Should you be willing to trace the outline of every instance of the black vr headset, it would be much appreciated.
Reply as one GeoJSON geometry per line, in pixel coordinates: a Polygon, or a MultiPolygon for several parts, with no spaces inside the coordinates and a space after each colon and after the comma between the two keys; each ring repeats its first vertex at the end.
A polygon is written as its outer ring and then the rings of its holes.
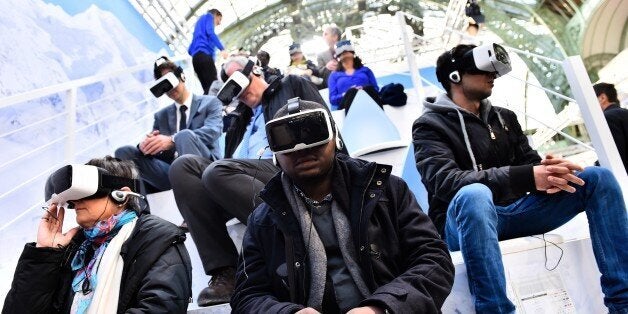
{"type": "MultiPolygon", "coordinates": [[[[466,52],[461,58],[455,59],[453,58],[453,54],[449,52],[452,56],[450,70],[447,71],[448,79],[454,83],[459,83],[461,80],[461,72],[470,74],[495,73],[497,77],[503,76],[512,70],[510,59],[508,53],[505,48],[497,44],[493,43],[476,47],[466,52]]],[[[443,78],[439,78],[440,82],[443,78]]]]}
{"type": "Polygon", "coordinates": [[[176,66],[173,72],[169,72],[161,77],[159,66],[165,63],[170,61],[167,57],[163,56],[155,60],[154,67],[154,76],[156,80],[150,88],[151,93],[157,98],[177,87],[183,74],[183,70],[180,66],[176,66]]]}
{"type": "Polygon", "coordinates": [[[244,69],[235,71],[232,75],[225,80],[226,74],[223,69],[221,76],[225,82],[221,89],[219,91],[217,95],[218,99],[225,104],[229,104],[236,98],[240,96],[243,92],[249,85],[251,81],[249,77],[252,71],[255,63],[249,59],[244,69]]]}
{"type": "Polygon", "coordinates": [[[300,112],[299,103],[299,97],[288,100],[287,107],[289,115],[274,119],[268,122],[265,127],[270,149],[276,154],[282,154],[317,146],[328,143],[333,137],[333,132],[330,118],[327,110],[321,108],[317,109],[308,109],[300,112]]]}
{"type": "Polygon", "coordinates": [[[142,198],[144,197],[139,194],[125,191],[115,191],[124,187],[128,187],[134,191],[138,190],[139,184],[138,180],[130,179],[117,176],[109,175],[107,171],[95,166],[74,164],[76,165],[67,165],[53,172],[48,178],[45,185],[45,197],[46,203],[62,205],[75,200],[100,198],[111,193],[112,197],[119,202],[123,202],[127,195],[131,195],[142,198]]]}

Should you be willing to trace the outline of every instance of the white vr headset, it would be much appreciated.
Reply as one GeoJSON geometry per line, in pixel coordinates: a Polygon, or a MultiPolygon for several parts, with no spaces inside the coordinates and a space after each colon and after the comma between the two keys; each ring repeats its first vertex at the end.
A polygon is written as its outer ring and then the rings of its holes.
{"type": "MultiPolygon", "coordinates": [[[[255,64],[255,63],[249,59],[244,69],[233,72],[229,78],[225,82],[222,87],[219,91],[217,95],[218,99],[225,104],[229,104],[236,98],[240,96],[249,85],[251,81],[249,78],[255,64]]],[[[223,69],[221,76],[226,76],[223,69]]]]}
{"type": "Polygon", "coordinates": [[[485,45],[479,46],[471,50],[472,51],[473,63],[474,67],[481,71],[488,72],[494,72],[499,77],[509,73],[512,69],[510,59],[508,53],[505,48],[500,45],[494,43],[485,45]]]}
{"type": "Polygon", "coordinates": [[[176,75],[172,72],[169,72],[154,82],[150,89],[151,93],[157,98],[177,87],[180,82],[176,75]]]}
{"type": "Polygon", "coordinates": [[[265,127],[270,150],[276,154],[282,154],[309,148],[325,144],[332,140],[333,136],[332,126],[330,120],[328,112],[323,108],[315,109],[299,110],[299,98],[288,99],[288,115],[274,119],[268,122],[265,127]]]}
{"type": "Polygon", "coordinates": [[[459,83],[461,79],[461,75],[459,71],[470,74],[491,73],[495,73],[497,77],[503,76],[512,70],[510,59],[508,53],[505,48],[497,44],[493,43],[476,47],[466,52],[461,58],[455,59],[452,58],[452,63],[451,70],[448,75],[450,80],[455,83],[459,83]]]}
{"type": "Polygon", "coordinates": [[[95,166],[75,164],[62,167],[51,174],[46,181],[45,190],[45,199],[48,204],[57,204],[62,205],[75,200],[100,198],[109,194],[118,202],[122,202],[129,195],[143,198],[143,196],[134,192],[124,191],[117,191],[124,187],[128,187],[134,191],[138,191],[139,183],[137,180],[110,175],[103,169],[95,166]]]}

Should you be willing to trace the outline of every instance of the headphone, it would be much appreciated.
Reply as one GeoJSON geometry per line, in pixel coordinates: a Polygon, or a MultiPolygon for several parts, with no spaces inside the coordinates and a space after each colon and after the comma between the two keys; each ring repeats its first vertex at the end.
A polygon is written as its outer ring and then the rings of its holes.
{"type": "Polygon", "coordinates": [[[142,195],[131,191],[113,190],[110,194],[110,195],[114,201],[118,203],[122,203],[126,201],[127,197],[130,196],[137,197],[142,199],[146,198],[142,195]]]}
{"type": "Polygon", "coordinates": [[[461,79],[461,76],[458,70],[454,70],[456,71],[451,72],[448,77],[451,82],[455,84],[456,84],[460,83],[461,79]]]}
{"type": "Polygon", "coordinates": [[[173,70],[173,72],[177,78],[178,78],[182,81],[185,81],[185,76],[182,67],[176,64],[171,61],[165,56],[160,56],[154,63],[154,67],[153,72],[155,80],[156,79],[160,78],[162,76],[160,66],[165,63],[171,63],[175,66],[173,70]]]}

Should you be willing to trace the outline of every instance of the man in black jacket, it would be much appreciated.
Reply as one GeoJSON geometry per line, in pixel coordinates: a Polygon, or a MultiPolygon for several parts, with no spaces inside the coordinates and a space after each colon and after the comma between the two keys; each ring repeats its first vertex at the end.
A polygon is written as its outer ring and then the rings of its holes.
{"type": "MultiPolygon", "coordinates": [[[[278,170],[272,161],[264,129],[265,121],[269,121],[277,110],[289,99],[294,97],[323,102],[322,97],[311,83],[300,77],[289,75],[283,78],[278,78],[269,85],[255,68],[249,75],[250,83],[237,99],[241,102],[236,109],[236,114],[227,131],[225,154],[228,159],[215,161],[195,155],[180,156],[173,164],[169,174],[178,208],[186,222],[200,255],[205,272],[212,277],[207,287],[198,295],[198,306],[205,306],[229,302],[235,282],[235,268],[237,260],[237,250],[226,229],[225,222],[235,217],[245,224],[248,216],[261,201],[256,195],[278,170]]],[[[225,63],[224,70],[227,78],[237,71],[242,71],[250,61],[244,57],[235,57],[225,63]]]]}
{"type": "Polygon", "coordinates": [[[596,83],[593,87],[605,117],[623,163],[626,170],[628,173],[628,110],[620,107],[616,89],[613,84],[605,83],[596,83]]]}
{"type": "Polygon", "coordinates": [[[293,99],[275,115],[275,119],[268,123],[266,127],[270,147],[275,153],[282,171],[273,177],[261,193],[264,203],[257,208],[249,218],[238,266],[236,291],[231,301],[233,312],[238,313],[438,313],[452,287],[454,269],[445,245],[427,216],[423,214],[414,196],[403,180],[390,174],[391,167],[351,158],[339,152],[342,145],[333,121],[320,104],[293,99]]]}
{"type": "Polygon", "coordinates": [[[498,241],[512,238],[544,233],[557,228],[582,211],[587,213],[595,256],[601,272],[602,289],[605,294],[605,303],[611,312],[626,310],[628,306],[627,266],[628,262],[628,222],[623,196],[617,182],[609,170],[598,167],[582,168],[564,159],[548,156],[544,160],[530,147],[514,113],[507,109],[493,106],[486,98],[491,95],[496,73],[478,70],[474,57],[474,45],[460,45],[442,54],[437,61],[437,77],[447,92],[424,102],[425,110],[422,116],[413,123],[413,139],[417,166],[429,195],[429,214],[452,251],[461,250],[466,266],[471,292],[475,297],[476,313],[512,313],[516,308],[507,297],[504,273],[498,241]]]}

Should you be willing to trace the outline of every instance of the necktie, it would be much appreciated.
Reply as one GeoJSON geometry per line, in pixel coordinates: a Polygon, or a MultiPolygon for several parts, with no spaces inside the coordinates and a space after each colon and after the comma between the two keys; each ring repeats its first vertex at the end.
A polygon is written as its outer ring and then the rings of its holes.
{"type": "Polygon", "coordinates": [[[181,116],[180,114],[179,129],[179,131],[186,129],[187,121],[186,114],[187,106],[183,105],[179,108],[181,116]]]}

